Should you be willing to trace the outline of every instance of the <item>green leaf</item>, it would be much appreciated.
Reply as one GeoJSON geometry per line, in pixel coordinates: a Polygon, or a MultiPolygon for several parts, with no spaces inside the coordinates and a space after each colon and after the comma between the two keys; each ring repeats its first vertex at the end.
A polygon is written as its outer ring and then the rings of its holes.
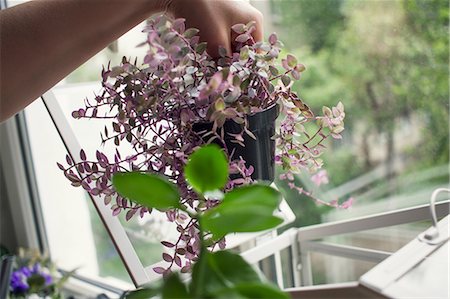
{"type": "Polygon", "coordinates": [[[290,67],[293,68],[298,64],[298,62],[295,56],[294,56],[290,54],[288,54],[287,57],[287,62],[290,67]]]}
{"type": "Polygon", "coordinates": [[[214,297],[217,298],[250,298],[283,299],[287,299],[291,298],[288,294],[282,291],[278,287],[267,284],[261,283],[243,283],[232,287],[223,289],[216,293],[214,297]],[[235,294],[238,296],[229,296],[235,294]]]}
{"type": "Polygon", "coordinates": [[[190,287],[191,292],[195,297],[204,298],[208,294],[213,293],[219,289],[226,287],[225,283],[209,265],[208,260],[210,254],[207,250],[203,250],[197,262],[194,264],[192,272],[192,279],[190,287]]]}
{"type": "Polygon", "coordinates": [[[218,274],[218,276],[227,281],[227,286],[230,283],[235,284],[247,282],[261,282],[260,278],[253,268],[238,254],[233,253],[229,251],[220,251],[213,253],[208,256],[208,262],[211,269],[218,274]]]}
{"type": "Polygon", "coordinates": [[[207,48],[207,44],[206,42],[203,42],[199,43],[196,47],[196,49],[195,49],[198,54],[202,54],[206,49],[207,48]]]}
{"type": "Polygon", "coordinates": [[[199,30],[195,28],[190,28],[188,29],[184,32],[183,36],[187,38],[191,38],[199,33],[199,30]]]}
{"type": "Polygon", "coordinates": [[[176,186],[160,176],[151,174],[145,174],[137,172],[128,172],[124,173],[118,173],[114,174],[112,181],[115,189],[120,195],[149,208],[154,208],[163,211],[173,208],[180,207],[179,199],[180,197],[176,186]]]}
{"type": "Polygon", "coordinates": [[[144,289],[132,290],[134,291],[129,291],[122,296],[121,298],[130,299],[136,299],[151,298],[156,296],[160,294],[160,288],[142,288],[144,289]]]}
{"type": "Polygon", "coordinates": [[[284,85],[284,86],[288,86],[290,84],[291,80],[289,76],[285,75],[284,74],[281,78],[281,80],[284,85]]]}
{"type": "Polygon", "coordinates": [[[249,86],[251,80],[249,79],[251,78],[248,78],[243,81],[242,82],[240,86],[241,89],[244,90],[249,86]]]}
{"type": "Polygon", "coordinates": [[[216,145],[208,145],[203,147],[191,154],[184,171],[185,176],[189,184],[198,192],[203,193],[207,191],[213,191],[224,187],[228,180],[228,161],[223,151],[216,145]]]}
{"type": "Polygon", "coordinates": [[[56,282],[55,287],[57,289],[61,289],[66,282],[67,282],[69,278],[75,274],[78,269],[79,268],[76,268],[72,270],[67,272],[64,271],[62,277],[56,282]]]}
{"type": "Polygon", "coordinates": [[[230,233],[239,232],[256,232],[265,230],[276,227],[284,221],[280,218],[275,216],[265,216],[266,212],[262,213],[259,210],[253,213],[244,213],[242,212],[234,214],[224,214],[219,217],[209,220],[209,225],[205,228],[213,234],[215,239],[219,239],[226,235],[230,233]],[[232,223],[232,225],[227,227],[228,223],[232,223]]]}
{"type": "Polygon", "coordinates": [[[270,65],[269,68],[270,73],[274,76],[277,76],[279,73],[278,69],[275,67],[270,65]]]}
{"type": "Polygon", "coordinates": [[[183,299],[186,298],[192,298],[188,292],[187,289],[186,285],[181,281],[179,275],[177,274],[171,274],[164,283],[162,291],[162,299],[177,298],[183,299]]]}
{"type": "MultiPolygon", "coordinates": [[[[259,282],[261,281],[258,275],[249,264],[248,265],[241,256],[228,251],[221,251],[214,253],[203,251],[197,263],[193,266],[191,289],[193,294],[196,294],[202,298],[204,297],[208,297],[237,283],[250,282],[259,282]],[[201,280],[201,285],[199,285],[199,280],[201,280]],[[196,290],[199,286],[201,290],[196,290]],[[204,275],[201,279],[200,275],[204,275]]],[[[231,298],[236,298],[232,296],[231,298]]]]}
{"type": "Polygon", "coordinates": [[[205,213],[202,222],[205,229],[213,234],[217,238],[233,232],[254,232],[272,228],[282,223],[282,219],[272,216],[281,199],[281,194],[276,190],[268,186],[260,185],[252,185],[234,189],[234,190],[226,194],[221,204],[205,213]]]}

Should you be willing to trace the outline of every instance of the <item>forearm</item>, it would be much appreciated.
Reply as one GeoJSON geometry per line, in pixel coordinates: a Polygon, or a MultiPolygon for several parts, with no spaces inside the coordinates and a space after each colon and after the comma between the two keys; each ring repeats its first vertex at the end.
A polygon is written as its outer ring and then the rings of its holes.
{"type": "Polygon", "coordinates": [[[2,11],[0,25],[1,29],[0,102],[0,122],[22,109],[92,56],[150,15],[164,9],[165,0],[41,0],[27,3],[2,11]]]}

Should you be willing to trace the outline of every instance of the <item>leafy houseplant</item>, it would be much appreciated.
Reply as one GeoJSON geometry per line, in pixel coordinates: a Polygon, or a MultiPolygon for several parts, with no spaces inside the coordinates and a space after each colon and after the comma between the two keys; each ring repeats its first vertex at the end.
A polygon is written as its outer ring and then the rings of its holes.
{"type": "MultiPolygon", "coordinates": [[[[199,42],[198,29],[186,29],[183,19],[170,20],[163,15],[150,20],[145,30],[148,39],[141,45],[148,45],[149,49],[141,66],[124,57],[120,66],[108,67],[102,71],[102,91],[92,100],[86,99],[85,106],[71,113],[74,118],[103,119],[111,120],[111,124],[101,132],[102,144],[113,143],[116,151],[111,158],[98,149],[95,159],[89,160],[84,150],[79,153],[81,162],[75,163],[70,156],[66,157],[67,166],[57,164],[74,186],[80,186],[94,196],[102,196],[106,205],[111,204],[112,214],[117,215],[125,210],[127,221],[136,215],[142,216],[159,207],[154,205],[146,206],[120,194],[112,184],[112,175],[119,172],[139,172],[165,175],[166,179],[177,185],[179,191],[178,204],[171,209],[164,209],[168,221],[176,223],[180,238],[174,241],[161,241],[166,249],[163,258],[169,265],[165,268],[154,268],[157,273],[167,273],[174,266],[188,272],[193,262],[199,258],[201,233],[196,220],[185,209],[194,209],[205,212],[219,204],[222,194],[209,195],[206,201],[201,195],[206,190],[196,190],[189,185],[183,171],[189,156],[197,148],[206,143],[217,143],[223,147],[228,161],[229,176],[223,178],[226,183],[221,191],[227,194],[237,187],[254,183],[255,178],[271,178],[251,163],[250,157],[263,153],[261,160],[271,161],[265,168],[273,168],[272,161],[280,165],[284,172],[281,177],[289,181],[289,186],[307,195],[314,196],[294,184],[294,174],[304,169],[308,170],[319,178],[317,171],[323,166],[319,157],[324,147],[324,141],[329,137],[340,139],[343,128],[344,108],[341,103],[331,108],[323,107],[323,116],[315,116],[310,109],[291,89],[294,80],[298,80],[305,69],[292,54],[281,60],[281,70],[276,65],[282,44],[274,33],[270,36],[268,42],[255,42],[250,34],[255,28],[254,23],[233,25],[232,30],[238,34],[236,38],[236,52],[229,56],[220,48],[220,59],[213,60],[206,51],[206,43],[199,42]],[[265,119],[270,120],[263,135],[252,129],[252,119],[263,119],[267,112],[270,116],[265,119]],[[253,139],[265,140],[266,147],[247,146],[253,139]],[[276,131],[274,121],[279,112],[283,116],[276,131]],[[274,152],[275,144],[277,151],[273,158],[266,156],[274,152]],[[256,150],[245,156],[245,151],[251,148],[256,150]]],[[[206,246],[210,249],[217,247],[225,248],[225,237],[216,234],[206,246]]],[[[327,205],[347,207],[350,201],[340,205],[335,201],[327,205]]]]}
{"type": "MultiPolygon", "coordinates": [[[[192,271],[192,280],[186,284],[181,280],[179,275],[163,269],[156,269],[156,271],[164,271],[165,277],[164,284],[142,289],[125,294],[126,298],[149,298],[160,294],[164,298],[288,298],[290,297],[271,284],[264,283],[255,271],[240,255],[227,251],[210,252],[207,248],[208,245],[230,233],[237,232],[254,232],[272,228],[283,222],[280,218],[272,216],[281,199],[280,193],[269,186],[258,184],[238,187],[225,194],[222,200],[206,211],[200,208],[189,208],[179,203],[180,194],[176,185],[168,181],[161,175],[145,174],[138,172],[116,173],[113,177],[114,187],[121,195],[135,202],[147,207],[165,211],[176,208],[181,210],[196,221],[196,227],[199,231],[198,247],[200,251],[192,271]]],[[[209,145],[194,152],[189,158],[185,168],[184,174],[191,187],[198,194],[201,204],[209,200],[208,192],[222,190],[228,180],[228,159],[222,150],[214,145],[209,145]]],[[[166,254],[165,259],[172,261],[172,257],[166,254]]]]}

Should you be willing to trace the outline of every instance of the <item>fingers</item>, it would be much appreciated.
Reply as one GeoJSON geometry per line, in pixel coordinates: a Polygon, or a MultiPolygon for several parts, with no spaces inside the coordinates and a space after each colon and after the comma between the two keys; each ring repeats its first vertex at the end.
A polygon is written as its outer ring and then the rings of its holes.
{"type": "Polygon", "coordinates": [[[247,24],[250,22],[255,22],[254,30],[251,33],[254,41],[257,42],[264,40],[263,27],[263,17],[262,13],[252,6],[248,5],[246,10],[244,14],[243,14],[238,18],[233,20],[233,22],[229,24],[230,31],[231,47],[232,50],[235,50],[235,45],[238,44],[235,40],[239,35],[231,29],[232,26],[239,23],[242,24],[247,24]]]}
{"type": "Polygon", "coordinates": [[[256,42],[261,41],[264,39],[263,22],[263,17],[262,13],[255,9],[254,18],[253,16],[255,23],[256,21],[256,29],[252,34],[252,35],[256,42]]]}
{"type": "Polygon", "coordinates": [[[220,52],[220,48],[222,48],[226,51],[226,55],[229,56],[232,54],[232,43],[231,36],[228,34],[222,34],[222,36],[220,37],[216,37],[212,39],[209,40],[205,40],[208,42],[207,50],[208,54],[212,56],[214,58],[218,58],[221,56],[219,50],[220,52]]]}
{"type": "Polygon", "coordinates": [[[251,21],[256,21],[256,29],[252,32],[253,40],[258,41],[263,40],[263,15],[256,9],[245,1],[239,0],[230,1],[228,0],[189,0],[173,0],[171,8],[171,12],[176,17],[185,17],[187,26],[200,29],[200,39],[208,43],[207,52],[214,58],[220,58],[219,47],[224,48],[228,56],[232,53],[235,36],[232,32],[231,27],[238,23],[246,24],[251,21]]]}

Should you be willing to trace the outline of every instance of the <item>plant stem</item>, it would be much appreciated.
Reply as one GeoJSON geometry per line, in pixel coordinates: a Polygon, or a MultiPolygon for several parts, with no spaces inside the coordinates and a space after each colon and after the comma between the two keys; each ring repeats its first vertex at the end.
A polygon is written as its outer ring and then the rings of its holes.
{"type": "Polygon", "coordinates": [[[200,232],[199,233],[201,247],[200,252],[198,263],[198,279],[197,279],[193,289],[194,289],[194,298],[202,298],[202,291],[201,291],[204,286],[203,283],[205,276],[205,269],[207,261],[207,250],[204,239],[204,233],[202,225],[202,220],[200,214],[197,219],[198,219],[198,224],[200,232]]]}

